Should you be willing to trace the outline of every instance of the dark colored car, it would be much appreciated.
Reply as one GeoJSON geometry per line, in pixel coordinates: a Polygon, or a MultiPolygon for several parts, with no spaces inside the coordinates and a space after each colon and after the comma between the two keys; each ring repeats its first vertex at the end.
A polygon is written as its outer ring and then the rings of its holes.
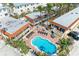
{"type": "Polygon", "coordinates": [[[68,36],[70,36],[76,40],[79,40],[79,32],[73,31],[69,33],[68,32],[68,36]]]}

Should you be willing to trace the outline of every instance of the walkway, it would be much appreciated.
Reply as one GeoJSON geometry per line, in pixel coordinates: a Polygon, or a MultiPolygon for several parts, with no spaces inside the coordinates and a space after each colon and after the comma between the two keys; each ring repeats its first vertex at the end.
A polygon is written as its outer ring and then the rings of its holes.
{"type": "Polygon", "coordinates": [[[70,56],[79,56],[79,41],[75,41],[75,43],[74,43],[72,51],[70,51],[70,56]]]}
{"type": "Polygon", "coordinates": [[[5,45],[5,42],[2,40],[0,40],[0,56],[20,56],[21,55],[19,51],[16,49],[8,45],[5,45]]]}

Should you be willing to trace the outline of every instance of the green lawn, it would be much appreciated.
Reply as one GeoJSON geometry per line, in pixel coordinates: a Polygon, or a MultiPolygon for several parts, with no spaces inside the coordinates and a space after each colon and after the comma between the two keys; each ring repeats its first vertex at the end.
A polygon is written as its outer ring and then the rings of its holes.
{"type": "Polygon", "coordinates": [[[6,42],[8,43],[12,46],[19,49],[21,53],[26,54],[28,53],[30,48],[27,46],[26,47],[26,43],[22,40],[13,40],[6,42]]]}
{"type": "Polygon", "coordinates": [[[20,47],[21,51],[20,52],[25,54],[28,53],[29,49],[28,45],[27,47],[24,41],[22,40],[17,40],[15,41],[14,42],[19,49],[20,47]]]}

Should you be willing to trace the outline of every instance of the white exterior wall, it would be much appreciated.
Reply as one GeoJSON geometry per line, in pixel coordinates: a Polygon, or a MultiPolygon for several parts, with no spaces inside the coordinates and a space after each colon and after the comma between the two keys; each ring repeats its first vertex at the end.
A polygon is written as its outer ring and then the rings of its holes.
{"type": "MultiPolygon", "coordinates": [[[[39,5],[46,5],[47,4],[39,3],[37,4],[37,3],[34,3],[32,6],[31,3],[28,3],[28,5],[26,4],[27,6],[25,7],[25,6],[22,6],[22,7],[16,8],[14,7],[14,11],[13,11],[14,13],[18,13],[20,15],[22,13],[21,10],[23,10],[23,12],[25,12],[28,13],[28,8],[31,13],[34,10],[34,6],[36,8],[37,6],[39,6],[39,5]]],[[[9,14],[7,9],[4,11],[4,10],[2,10],[0,11],[0,17],[5,17],[6,12],[7,14],[9,14]]],[[[0,7],[2,8],[2,5],[0,4],[0,7]]],[[[8,16],[9,16],[9,15],[8,16]]]]}
{"type": "Polygon", "coordinates": [[[9,14],[8,11],[9,10],[1,5],[3,4],[0,4],[0,17],[5,17],[6,12],[8,14],[9,14]],[[4,9],[5,9],[5,10],[4,11],[4,9]]]}
{"type": "MultiPolygon", "coordinates": [[[[8,14],[8,11],[7,10],[5,11],[2,10],[0,13],[0,17],[5,17],[6,12],[8,14]]],[[[9,16],[10,15],[8,15],[8,16],[9,16]]]]}
{"type": "Polygon", "coordinates": [[[35,8],[40,5],[46,5],[41,3],[37,4],[36,3],[33,5],[32,6],[29,2],[29,5],[25,7],[26,6],[23,6],[19,8],[14,8],[14,13],[18,13],[20,15],[22,13],[21,10],[24,10],[22,11],[28,13],[28,8],[30,12],[31,10],[31,13],[34,9],[35,6],[35,8]]]}

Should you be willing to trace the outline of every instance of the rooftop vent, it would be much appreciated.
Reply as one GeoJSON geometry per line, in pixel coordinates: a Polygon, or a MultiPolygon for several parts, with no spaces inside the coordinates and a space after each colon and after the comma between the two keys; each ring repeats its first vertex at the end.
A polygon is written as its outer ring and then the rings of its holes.
{"type": "Polygon", "coordinates": [[[7,28],[3,28],[2,30],[7,31],[8,29],[7,28]]]}
{"type": "Polygon", "coordinates": [[[71,14],[79,14],[79,13],[75,12],[75,13],[72,12],[71,14]]]}
{"type": "Polygon", "coordinates": [[[73,14],[72,12],[71,14],[73,14]]]}
{"type": "Polygon", "coordinates": [[[3,26],[1,25],[0,25],[1,28],[3,26]]]}
{"type": "Polygon", "coordinates": [[[77,12],[74,14],[79,14],[77,12]]]}

